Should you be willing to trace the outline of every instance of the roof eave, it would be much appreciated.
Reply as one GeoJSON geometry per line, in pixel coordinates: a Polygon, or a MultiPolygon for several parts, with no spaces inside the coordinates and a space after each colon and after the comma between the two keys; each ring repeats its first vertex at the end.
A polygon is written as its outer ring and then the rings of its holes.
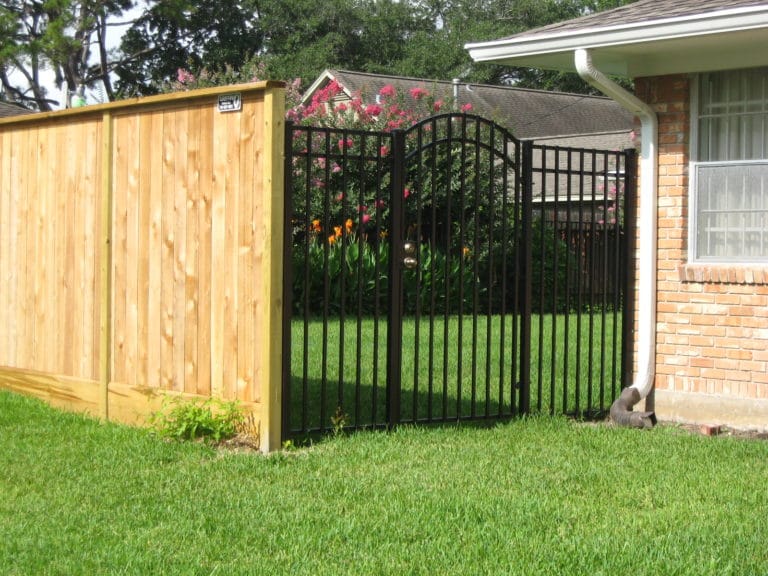
{"type": "MultiPolygon", "coordinates": [[[[595,51],[636,46],[640,47],[654,43],[711,38],[713,42],[725,35],[743,33],[768,28],[768,5],[699,15],[606,27],[595,27],[569,31],[526,35],[525,33],[511,38],[485,42],[471,43],[465,46],[474,60],[480,62],[496,61],[516,65],[569,70],[575,69],[571,55],[578,48],[588,48],[595,51]]],[[[617,62],[608,63],[610,74],[633,75],[628,63],[617,62]]]]}

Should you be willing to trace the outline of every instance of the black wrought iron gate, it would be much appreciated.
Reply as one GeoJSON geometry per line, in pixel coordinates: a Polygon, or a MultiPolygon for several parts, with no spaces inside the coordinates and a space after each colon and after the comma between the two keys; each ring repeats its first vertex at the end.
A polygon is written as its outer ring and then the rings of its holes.
{"type": "Polygon", "coordinates": [[[495,123],[470,114],[443,114],[425,120],[406,131],[372,132],[288,125],[286,143],[286,220],[283,424],[284,436],[345,428],[382,427],[400,423],[504,418],[532,411],[596,416],[605,412],[630,377],[632,312],[626,295],[632,293],[632,232],[635,178],[635,151],[602,151],[547,147],[520,141],[495,123]]]}

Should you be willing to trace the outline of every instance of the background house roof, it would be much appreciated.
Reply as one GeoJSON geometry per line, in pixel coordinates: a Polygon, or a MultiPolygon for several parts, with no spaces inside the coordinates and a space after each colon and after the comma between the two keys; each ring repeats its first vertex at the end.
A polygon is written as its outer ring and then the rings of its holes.
{"type": "Polygon", "coordinates": [[[32,113],[32,111],[11,103],[0,101],[0,117],[7,117],[12,116],[32,113]]]}
{"type": "Polygon", "coordinates": [[[366,103],[372,103],[381,89],[389,83],[408,99],[410,89],[417,87],[427,89],[436,97],[451,100],[456,93],[457,99],[457,108],[468,103],[472,103],[472,113],[491,119],[506,127],[519,139],[552,138],[560,136],[607,134],[621,134],[620,138],[623,143],[626,134],[633,129],[633,116],[608,98],[578,94],[560,93],[500,86],[460,83],[455,86],[453,82],[335,70],[326,70],[308,90],[303,101],[309,101],[314,93],[335,79],[341,85],[347,99],[359,93],[366,103]]]}
{"type": "Polygon", "coordinates": [[[495,61],[515,65],[574,71],[573,52],[578,48],[590,48],[595,65],[604,72],[633,77],[759,66],[768,65],[768,50],[762,49],[768,39],[768,2],[753,0],[641,0],[626,6],[547,26],[497,40],[468,44],[467,48],[475,61],[495,61]]]}

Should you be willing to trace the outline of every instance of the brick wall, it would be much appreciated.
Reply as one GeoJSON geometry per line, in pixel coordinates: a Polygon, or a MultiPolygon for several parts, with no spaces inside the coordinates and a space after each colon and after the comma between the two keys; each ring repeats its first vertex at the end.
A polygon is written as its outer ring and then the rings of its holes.
{"type": "Polygon", "coordinates": [[[746,398],[768,398],[768,267],[693,265],[687,264],[688,175],[690,122],[690,81],[685,74],[636,80],[636,92],[639,98],[652,105],[659,116],[658,276],[656,389],[678,392],[694,392],[746,398]]]}

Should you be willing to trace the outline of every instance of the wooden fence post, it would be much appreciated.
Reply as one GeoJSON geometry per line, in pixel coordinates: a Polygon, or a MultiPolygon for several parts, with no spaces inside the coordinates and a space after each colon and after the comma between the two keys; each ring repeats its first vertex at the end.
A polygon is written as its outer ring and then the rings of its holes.
{"type": "Polygon", "coordinates": [[[256,224],[267,226],[266,239],[269,244],[265,251],[266,261],[262,286],[262,302],[269,307],[268,316],[269,322],[257,328],[266,332],[260,339],[263,347],[259,352],[259,357],[266,359],[266,368],[262,382],[261,397],[261,416],[260,447],[263,453],[280,449],[282,430],[282,316],[284,237],[284,147],[285,93],[284,88],[271,86],[266,89],[264,119],[264,161],[263,168],[264,212],[263,221],[256,224]]]}

